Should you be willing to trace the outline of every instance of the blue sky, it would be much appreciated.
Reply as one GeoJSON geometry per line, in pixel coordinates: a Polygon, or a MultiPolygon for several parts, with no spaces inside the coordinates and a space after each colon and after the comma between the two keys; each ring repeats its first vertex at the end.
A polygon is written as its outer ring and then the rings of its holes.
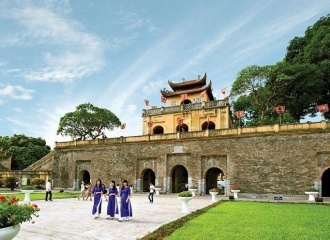
{"type": "Polygon", "coordinates": [[[247,1],[215,0],[205,1],[199,0],[135,1],[131,0],[67,1],[25,1],[1,0],[0,8],[0,136],[10,136],[17,134],[44,138],[52,148],[55,141],[65,141],[69,139],[55,135],[60,118],[66,113],[74,110],[77,105],[88,102],[114,112],[126,126],[125,130],[118,129],[107,134],[110,137],[142,135],[142,109],[146,107],[143,100],[148,99],[151,106],[162,106],[159,89],[168,88],[167,81],[181,82],[183,77],[187,80],[194,79],[206,72],[213,85],[213,91],[216,98],[221,98],[220,89],[228,86],[228,92],[238,72],[243,68],[253,64],[260,65],[273,64],[284,58],[289,41],[295,36],[302,36],[307,27],[312,25],[321,17],[330,13],[330,5],[328,0],[311,1],[307,0],[247,1]]]}

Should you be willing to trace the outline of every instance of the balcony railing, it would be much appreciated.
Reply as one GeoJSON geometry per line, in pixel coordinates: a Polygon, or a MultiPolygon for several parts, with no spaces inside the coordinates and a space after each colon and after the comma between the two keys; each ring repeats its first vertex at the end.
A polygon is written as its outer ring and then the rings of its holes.
{"type": "Polygon", "coordinates": [[[218,108],[226,106],[227,101],[221,100],[215,100],[215,101],[196,103],[179,105],[175,106],[167,107],[156,108],[148,109],[143,109],[142,117],[143,116],[159,115],[163,114],[174,113],[185,112],[194,110],[207,109],[214,108],[218,108]]]}

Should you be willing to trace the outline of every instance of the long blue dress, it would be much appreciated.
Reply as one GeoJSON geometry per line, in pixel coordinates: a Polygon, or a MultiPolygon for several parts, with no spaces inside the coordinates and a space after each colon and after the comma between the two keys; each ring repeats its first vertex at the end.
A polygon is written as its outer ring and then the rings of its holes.
{"type": "Polygon", "coordinates": [[[118,214],[118,209],[116,196],[118,195],[118,191],[116,187],[113,189],[114,188],[109,188],[108,192],[109,196],[108,200],[107,215],[110,215],[110,217],[114,217],[115,214],[118,214]],[[114,194],[116,195],[113,195],[114,194]]]}
{"type": "Polygon", "coordinates": [[[97,193],[96,195],[96,192],[103,192],[103,187],[101,186],[94,186],[93,191],[92,189],[92,193],[94,196],[94,200],[92,212],[93,216],[97,211],[98,208],[98,214],[102,213],[101,212],[102,198],[102,194],[97,193]]]}
{"type": "Polygon", "coordinates": [[[130,196],[131,192],[131,191],[130,187],[126,187],[122,189],[120,193],[121,201],[120,209],[121,217],[132,217],[132,212],[131,201],[126,202],[127,198],[130,196]]]}

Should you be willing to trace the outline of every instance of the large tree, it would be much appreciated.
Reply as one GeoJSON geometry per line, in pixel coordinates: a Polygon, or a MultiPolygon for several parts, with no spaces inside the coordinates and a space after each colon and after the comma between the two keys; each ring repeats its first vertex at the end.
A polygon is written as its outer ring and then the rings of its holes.
{"type": "Polygon", "coordinates": [[[231,92],[230,96],[239,98],[233,103],[234,111],[241,110],[246,110],[246,120],[250,121],[250,125],[270,124],[277,120],[277,116],[274,114],[273,107],[281,103],[281,98],[283,98],[283,90],[291,83],[291,79],[284,76],[273,77],[274,73],[279,66],[264,66],[262,67],[253,65],[241,70],[232,86],[231,92]]]}
{"type": "MultiPolygon", "coordinates": [[[[305,70],[301,77],[303,78],[298,78],[297,85],[298,93],[301,89],[302,84],[306,85],[305,89],[314,85],[320,88],[315,93],[314,91],[315,99],[311,99],[308,106],[302,104],[299,110],[296,105],[296,111],[302,113],[302,116],[308,113],[313,115],[315,112],[314,106],[317,104],[322,104],[326,103],[330,104],[330,13],[326,17],[322,17],[312,26],[307,28],[303,37],[295,37],[290,41],[285,58],[285,62],[301,70],[305,70]],[[316,78],[312,76],[317,71],[317,82],[315,82],[316,78]],[[308,66],[308,69],[304,69],[304,66],[308,66]],[[304,74],[310,75],[308,77],[304,74]]],[[[328,120],[330,117],[330,112],[324,115],[328,120]]]]}
{"type": "Polygon", "coordinates": [[[67,113],[62,117],[61,117],[58,129],[58,134],[61,134],[63,136],[69,136],[77,140],[95,139],[99,137],[104,137],[104,130],[114,130],[115,127],[120,127],[121,123],[117,116],[109,110],[101,108],[95,106],[90,103],[86,103],[80,105],[76,107],[76,111],[67,113]]]}
{"type": "Polygon", "coordinates": [[[11,137],[6,136],[2,137],[0,135],[0,146],[8,155],[12,155],[12,159],[11,168],[13,170],[21,170],[27,167],[40,159],[46,155],[50,152],[50,147],[46,143],[45,139],[38,138],[28,137],[24,135],[15,135],[11,137]]]}
{"type": "MultiPolygon", "coordinates": [[[[249,125],[272,124],[278,116],[272,112],[273,107],[277,105],[285,105],[288,110],[283,117],[287,117],[286,122],[298,121],[307,115],[314,116],[316,112],[315,105],[330,103],[330,15],[323,17],[312,26],[307,29],[304,37],[296,37],[291,40],[284,60],[270,66],[252,66],[242,69],[238,74],[232,88],[231,95],[235,100],[233,103],[234,110],[246,110],[245,121],[249,125]]],[[[326,119],[330,119],[330,112],[325,114],[326,119]]]]}

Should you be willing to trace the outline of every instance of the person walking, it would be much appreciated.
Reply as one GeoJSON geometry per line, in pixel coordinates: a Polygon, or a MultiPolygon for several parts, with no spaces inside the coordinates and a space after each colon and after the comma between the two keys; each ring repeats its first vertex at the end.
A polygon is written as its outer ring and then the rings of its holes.
{"type": "Polygon", "coordinates": [[[155,191],[155,187],[154,186],[150,181],[149,186],[149,190],[150,188],[148,198],[151,204],[152,202],[153,204],[153,196],[155,191]]]}
{"type": "Polygon", "coordinates": [[[93,188],[92,193],[94,196],[94,201],[92,210],[92,214],[94,215],[97,213],[98,213],[97,216],[95,216],[95,219],[100,218],[102,204],[102,200],[103,188],[102,183],[100,179],[97,179],[96,183],[93,188]]]}
{"type": "Polygon", "coordinates": [[[85,185],[83,181],[81,183],[81,193],[79,197],[78,198],[79,201],[81,196],[82,197],[84,201],[85,193],[85,185]]]}
{"type": "Polygon", "coordinates": [[[52,196],[51,187],[51,183],[49,179],[48,182],[46,184],[46,192],[45,201],[48,201],[48,194],[49,196],[49,201],[52,201],[52,196]]]}
{"type": "Polygon", "coordinates": [[[122,187],[120,193],[121,200],[120,201],[120,216],[119,221],[128,221],[130,216],[131,218],[132,216],[132,208],[130,199],[131,195],[131,190],[129,186],[128,185],[128,181],[126,180],[125,179],[122,183],[122,187]]]}
{"type": "Polygon", "coordinates": [[[87,189],[87,194],[86,201],[87,201],[89,197],[91,202],[92,200],[92,193],[93,187],[92,183],[90,183],[87,189]]]}
{"type": "Polygon", "coordinates": [[[116,196],[118,195],[118,191],[116,187],[115,182],[113,179],[110,183],[110,186],[108,190],[108,200],[107,215],[109,215],[110,216],[106,219],[113,219],[116,213],[117,215],[118,213],[118,206],[116,196]]]}

